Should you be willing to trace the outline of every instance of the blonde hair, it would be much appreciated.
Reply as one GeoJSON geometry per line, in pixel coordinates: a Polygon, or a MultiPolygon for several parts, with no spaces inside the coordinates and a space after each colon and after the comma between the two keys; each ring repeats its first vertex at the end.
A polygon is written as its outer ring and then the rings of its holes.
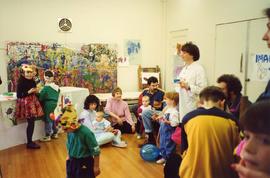
{"type": "Polygon", "coordinates": [[[143,99],[147,99],[149,102],[150,100],[149,96],[146,95],[141,98],[143,99]]]}
{"type": "Polygon", "coordinates": [[[104,113],[102,111],[98,111],[97,113],[96,111],[96,116],[98,117],[102,117],[103,118],[104,117],[104,113]]]}
{"type": "Polygon", "coordinates": [[[178,105],[179,101],[179,94],[176,92],[166,92],[165,94],[165,98],[167,98],[171,100],[173,100],[175,105],[178,105]]]}

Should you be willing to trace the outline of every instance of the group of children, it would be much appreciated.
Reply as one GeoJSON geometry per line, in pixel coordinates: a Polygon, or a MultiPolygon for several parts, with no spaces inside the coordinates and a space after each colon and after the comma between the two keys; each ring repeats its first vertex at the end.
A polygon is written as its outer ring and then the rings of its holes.
{"type": "MultiPolygon", "coordinates": [[[[68,134],[68,138],[67,145],[69,158],[67,161],[67,173],[68,177],[80,177],[83,175],[90,175],[94,177],[100,173],[99,166],[99,143],[96,141],[106,133],[110,133],[114,145],[121,147],[126,147],[126,143],[121,140],[121,131],[112,127],[110,122],[104,118],[104,113],[95,111],[100,101],[93,95],[89,95],[85,102],[85,111],[78,117],[76,112],[71,105],[67,106],[57,121],[68,134]],[[86,124],[91,117],[91,126],[86,124]],[[89,139],[83,139],[86,135],[89,139]],[[90,116],[93,111],[93,117],[90,116]]],[[[45,116],[45,137],[40,141],[48,141],[52,138],[57,138],[57,129],[56,122],[50,118],[50,114],[55,110],[60,90],[58,86],[53,83],[53,71],[46,71],[44,76],[46,83],[42,90],[38,91],[33,77],[33,68],[27,64],[22,67],[22,74],[18,82],[16,112],[17,119],[26,119],[28,124],[27,129],[27,148],[34,149],[40,148],[40,146],[32,141],[32,137],[34,128],[34,122],[38,117],[45,116]]],[[[239,173],[240,177],[253,177],[270,177],[270,155],[270,136],[269,127],[270,129],[269,111],[270,101],[260,101],[249,108],[241,120],[241,126],[243,127],[245,136],[243,145],[241,144],[240,156],[241,160],[239,164],[233,164],[232,167],[239,173]]],[[[176,146],[171,137],[180,122],[178,109],[179,97],[178,93],[174,92],[167,92],[164,97],[166,105],[162,112],[158,112],[153,116],[153,120],[159,122],[160,126],[159,131],[159,145],[161,156],[156,163],[165,163],[175,151],[176,146]]],[[[148,96],[143,96],[142,101],[142,105],[138,110],[140,116],[142,111],[154,109],[150,106],[150,100],[148,96]]],[[[217,97],[200,98],[205,102],[212,101],[217,102],[217,97]]],[[[183,126],[190,122],[189,116],[184,117],[182,125],[183,126]]],[[[143,129],[140,129],[137,136],[140,139],[143,129]]],[[[209,110],[203,111],[208,113],[203,115],[209,114],[209,110]]],[[[185,140],[182,146],[186,145],[185,140]]],[[[218,98],[218,101],[222,100],[218,98]]]]}

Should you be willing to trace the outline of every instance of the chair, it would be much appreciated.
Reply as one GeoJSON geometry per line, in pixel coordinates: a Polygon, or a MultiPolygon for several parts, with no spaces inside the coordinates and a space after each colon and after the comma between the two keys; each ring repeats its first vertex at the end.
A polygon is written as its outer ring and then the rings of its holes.
{"type": "Polygon", "coordinates": [[[143,89],[148,87],[147,83],[147,79],[152,76],[156,77],[158,80],[160,87],[161,85],[161,74],[159,66],[147,68],[142,68],[141,65],[139,65],[138,70],[138,87],[140,91],[143,90],[143,89]]]}

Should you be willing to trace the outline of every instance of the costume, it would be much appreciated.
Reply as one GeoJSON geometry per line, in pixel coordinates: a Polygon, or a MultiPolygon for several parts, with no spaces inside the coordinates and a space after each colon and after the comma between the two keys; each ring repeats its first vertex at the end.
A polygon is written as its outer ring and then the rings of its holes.
{"type": "Polygon", "coordinates": [[[54,121],[50,118],[50,114],[53,113],[54,113],[54,111],[57,106],[58,99],[60,91],[59,86],[53,83],[49,83],[51,84],[46,84],[41,91],[39,95],[39,100],[41,101],[43,108],[43,110],[45,114],[45,119],[44,117],[45,123],[45,132],[46,136],[50,136],[52,132],[55,134],[57,133],[57,128],[54,121]]]}
{"type": "Polygon", "coordinates": [[[179,113],[177,110],[177,108],[173,107],[174,108],[170,108],[166,109],[163,120],[167,120],[171,122],[171,124],[167,124],[161,121],[160,124],[159,132],[160,136],[160,149],[161,155],[165,160],[168,159],[171,154],[172,153],[174,152],[176,145],[174,141],[172,140],[171,139],[171,135],[174,133],[175,129],[179,124],[179,113]]]}
{"type": "Polygon", "coordinates": [[[80,120],[78,119],[76,111],[73,106],[69,104],[62,109],[62,113],[55,119],[56,123],[60,125],[67,133],[67,145],[66,143],[68,154],[68,158],[66,162],[66,168],[67,178],[95,178],[94,171],[94,165],[97,164],[96,166],[99,167],[99,159],[100,149],[95,138],[94,134],[90,130],[90,129],[85,126],[80,124],[80,120]],[[94,157],[96,157],[97,162],[95,162],[94,157]]]}
{"type": "Polygon", "coordinates": [[[69,158],[66,163],[67,171],[67,178],[94,178],[94,170],[93,172],[94,163],[93,156],[97,156],[100,154],[100,150],[94,135],[86,126],[82,125],[73,132],[68,133],[67,138],[67,147],[69,158]]]}
{"type": "Polygon", "coordinates": [[[197,108],[198,98],[198,96],[201,90],[207,86],[207,81],[205,71],[203,67],[197,62],[194,62],[189,65],[185,65],[181,71],[179,75],[180,82],[182,81],[187,83],[190,88],[189,90],[182,88],[179,89],[179,96],[180,100],[179,101],[179,105],[180,121],[181,123],[183,117],[189,112],[197,108]]]}
{"type": "Polygon", "coordinates": [[[233,177],[234,173],[230,166],[233,162],[233,153],[234,149],[240,141],[239,136],[239,132],[237,123],[236,119],[233,115],[226,113],[226,112],[214,107],[209,109],[199,108],[189,113],[183,118],[182,123],[182,137],[181,150],[183,154],[183,159],[180,168],[180,178],[189,178],[193,177],[200,178],[217,178],[224,178],[233,177]]]}
{"type": "Polygon", "coordinates": [[[132,131],[131,127],[134,123],[132,118],[131,115],[127,102],[126,102],[122,100],[117,100],[112,97],[108,99],[105,107],[105,111],[108,115],[111,112],[122,118],[123,117],[124,117],[123,124],[121,125],[118,124],[116,119],[112,117],[109,118],[112,124],[112,128],[113,126],[116,130],[117,129],[121,130],[122,133],[132,133],[132,131]]]}
{"type": "Polygon", "coordinates": [[[41,106],[36,95],[34,93],[28,94],[28,91],[31,89],[36,87],[36,84],[34,80],[30,79],[27,79],[24,77],[22,75],[18,82],[17,89],[17,95],[16,108],[16,112],[15,114],[17,119],[27,119],[40,117],[44,114],[41,106]]]}

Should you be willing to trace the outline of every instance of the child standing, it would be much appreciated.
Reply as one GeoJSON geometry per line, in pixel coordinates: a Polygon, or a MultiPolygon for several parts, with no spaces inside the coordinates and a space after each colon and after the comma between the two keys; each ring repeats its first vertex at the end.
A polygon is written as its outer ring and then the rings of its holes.
{"type": "Polygon", "coordinates": [[[102,137],[103,137],[104,133],[109,132],[113,133],[114,135],[112,143],[113,146],[120,147],[127,147],[127,144],[123,141],[121,139],[121,131],[112,127],[110,122],[104,118],[104,113],[102,112],[97,112],[96,114],[96,118],[93,122],[93,131],[95,135],[97,140],[99,140],[101,136],[102,137]]]}
{"type": "Polygon", "coordinates": [[[146,95],[142,97],[142,105],[138,108],[137,112],[139,117],[138,118],[136,125],[136,127],[137,139],[141,139],[141,138],[143,131],[144,127],[143,129],[142,116],[142,112],[147,110],[151,110],[152,108],[150,104],[150,100],[149,96],[146,95]]]}
{"type": "Polygon", "coordinates": [[[158,117],[160,124],[159,132],[160,136],[160,150],[162,158],[156,161],[156,163],[161,164],[165,163],[169,156],[174,152],[176,145],[171,139],[171,135],[174,133],[175,129],[179,124],[179,113],[177,109],[179,101],[179,94],[175,92],[167,92],[165,95],[165,100],[167,105],[165,109],[164,107],[163,113],[165,113],[163,115],[158,117]]]}
{"type": "Polygon", "coordinates": [[[44,78],[46,83],[39,95],[39,100],[41,101],[44,113],[45,113],[45,119],[44,117],[45,125],[45,136],[39,140],[44,142],[52,140],[50,139],[52,138],[58,138],[57,131],[58,133],[58,129],[57,128],[54,120],[50,119],[50,114],[53,113],[54,113],[54,111],[57,106],[58,99],[60,91],[59,86],[54,83],[54,75],[52,71],[48,70],[46,70],[44,74],[44,78]]]}
{"type": "Polygon", "coordinates": [[[33,69],[28,65],[23,65],[21,69],[21,75],[18,81],[17,88],[16,114],[15,112],[15,114],[17,119],[26,119],[28,124],[27,127],[26,133],[27,137],[27,145],[26,145],[28,149],[36,149],[40,148],[40,146],[32,141],[32,138],[34,129],[35,121],[37,117],[41,117],[43,114],[42,108],[40,104],[36,95],[37,91],[38,92],[35,81],[33,79],[33,69]]]}
{"type": "Polygon", "coordinates": [[[244,129],[244,133],[245,137],[241,152],[240,153],[241,160],[239,164],[233,164],[233,168],[237,171],[239,176],[242,178],[270,178],[270,118],[270,103],[269,99],[264,101],[261,101],[250,106],[243,116],[240,121],[244,129]]]}
{"type": "Polygon", "coordinates": [[[67,105],[63,110],[63,112],[57,122],[61,125],[63,130],[67,132],[67,142],[68,158],[66,162],[66,166],[67,178],[94,178],[100,174],[99,159],[100,149],[95,138],[94,134],[85,126],[80,124],[77,115],[76,111],[72,105],[67,105]]]}

